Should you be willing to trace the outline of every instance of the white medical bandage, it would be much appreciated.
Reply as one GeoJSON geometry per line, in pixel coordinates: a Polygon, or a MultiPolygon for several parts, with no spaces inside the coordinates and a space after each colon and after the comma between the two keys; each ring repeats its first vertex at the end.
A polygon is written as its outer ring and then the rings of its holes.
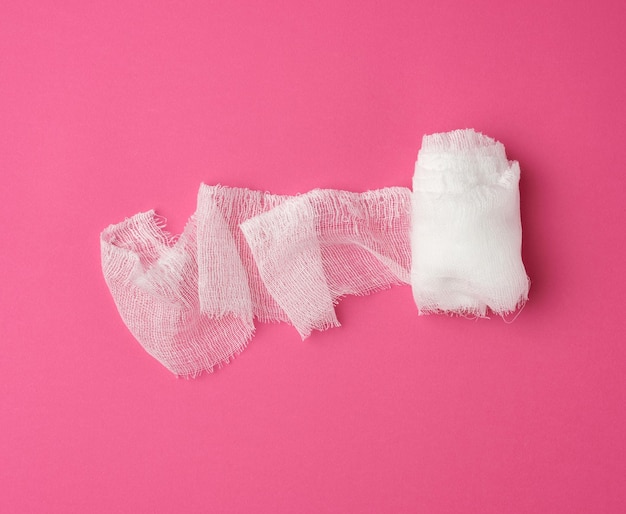
{"type": "Polygon", "coordinates": [[[490,138],[470,130],[459,130],[449,133],[424,136],[413,179],[412,276],[413,294],[420,313],[442,312],[473,316],[485,316],[489,310],[500,315],[511,313],[527,300],[529,284],[521,258],[521,228],[518,184],[520,176],[519,164],[506,158],[504,146],[490,138]]]}
{"type": "Polygon", "coordinates": [[[179,238],[170,238],[153,212],[141,213],[104,230],[101,235],[103,274],[125,324],[147,351],[177,376],[194,376],[226,363],[244,348],[254,333],[254,322],[290,322],[304,339],[313,331],[339,326],[334,307],[343,296],[367,294],[396,285],[411,284],[419,314],[438,312],[484,317],[489,311],[502,315],[514,311],[527,300],[529,283],[521,260],[521,231],[518,188],[519,165],[507,160],[501,144],[469,129],[424,137],[416,166],[412,192],[407,188],[393,187],[362,193],[319,189],[291,197],[238,188],[201,185],[196,209],[179,238]]]}

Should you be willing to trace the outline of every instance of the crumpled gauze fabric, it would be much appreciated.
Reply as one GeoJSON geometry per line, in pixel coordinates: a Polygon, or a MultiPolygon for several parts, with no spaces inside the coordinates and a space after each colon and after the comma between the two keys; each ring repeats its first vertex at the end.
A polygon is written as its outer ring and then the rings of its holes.
{"type": "MultiPolygon", "coordinates": [[[[202,311],[198,288],[197,217],[192,215],[179,239],[173,240],[163,229],[161,220],[151,211],[138,214],[118,224],[109,227],[101,234],[102,265],[105,278],[123,320],[135,337],[149,354],[178,376],[195,376],[203,370],[211,370],[217,363],[225,362],[243,349],[253,333],[254,328],[250,303],[247,311],[242,305],[232,302],[232,291],[222,291],[225,306],[219,316],[202,311]]],[[[246,296],[244,282],[238,284],[239,293],[246,296]]],[[[236,264],[229,263],[229,268],[238,271],[236,264]]],[[[233,276],[233,280],[241,280],[240,276],[233,276]]]]}
{"type": "Polygon", "coordinates": [[[121,223],[108,227],[101,235],[102,265],[105,278],[123,320],[135,337],[149,353],[175,374],[181,376],[195,376],[227,362],[244,349],[254,332],[254,317],[262,321],[288,321],[288,317],[269,293],[260,277],[249,248],[238,226],[243,221],[282,203],[287,197],[245,189],[202,185],[199,190],[196,212],[192,215],[180,237],[173,238],[163,230],[163,220],[152,211],[135,215],[121,223]]]}
{"type": "Polygon", "coordinates": [[[519,308],[528,298],[529,283],[521,257],[521,230],[519,188],[520,170],[518,162],[507,160],[503,144],[470,129],[424,136],[413,179],[412,284],[415,301],[421,314],[437,312],[483,317],[490,311],[502,315],[510,313],[519,308]]]}
{"type": "Polygon", "coordinates": [[[256,322],[289,322],[304,339],[314,331],[339,326],[334,306],[345,295],[364,295],[396,285],[411,284],[420,314],[437,312],[484,317],[489,311],[502,315],[514,311],[527,300],[529,283],[521,259],[521,232],[518,183],[519,163],[507,160],[503,145],[470,129],[425,136],[415,169],[413,188],[391,187],[360,193],[322,189],[291,197],[246,189],[201,184],[196,209],[179,238],[173,237],[164,230],[164,221],[152,211],[136,215],[105,229],[101,235],[102,264],[104,277],[124,322],[145,350],[178,376],[194,376],[222,365],[243,350],[254,333],[256,322]]]}

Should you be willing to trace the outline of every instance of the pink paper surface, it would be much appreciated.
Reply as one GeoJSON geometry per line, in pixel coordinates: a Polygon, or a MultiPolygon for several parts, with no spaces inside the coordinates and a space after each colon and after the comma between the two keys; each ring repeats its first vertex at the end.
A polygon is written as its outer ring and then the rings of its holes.
{"type": "Polygon", "coordinates": [[[253,513],[388,512],[461,513],[626,513],[626,391],[625,252],[626,80],[623,2],[376,1],[268,2],[32,2],[8,0],[0,10],[0,218],[4,224],[0,260],[0,512],[110,513],[187,512],[253,513]],[[200,181],[292,194],[320,186],[358,191],[394,185],[409,186],[422,134],[471,127],[504,142],[510,158],[520,160],[525,265],[532,280],[531,300],[514,323],[417,315],[409,286],[340,302],[337,311],[343,327],[318,334],[303,342],[289,325],[260,325],[248,349],[231,364],[197,380],[178,380],[144,352],[122,323],[100,272],[99,232],[109,224],[153,207],[169,219],[169,228],[178,233],[193,210],[200,181]]]}

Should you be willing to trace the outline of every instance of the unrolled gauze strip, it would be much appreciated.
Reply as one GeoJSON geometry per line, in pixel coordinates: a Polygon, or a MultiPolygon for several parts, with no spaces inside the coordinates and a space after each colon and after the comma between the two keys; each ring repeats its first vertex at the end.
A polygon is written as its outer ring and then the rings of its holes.
{"type": "Polygon", "coordinates": [[[413,179],[412,252],[412,282],[414,298],[421,314],[437,312],[474,316],[485,316],[489,310],[500,315],[513,312],[528,299],[529,282],[521,258],[521,226],[518,182],[520,177],[519,163],[506,159],[504,145],[470,129],[424,136],[413,179]]]}
{"type": "Polygon", "coordinates": [[[173,373],[182,376],[195,376],[227,361],[244,348],[254,331],[253,318],[264,322],[289,321],[304,338],[314,329],[320,330],[339,325],[333,307],[342,295],[365,294],[396,284],[407,284],[410,277],[410,191],[405,188],[389,188],[361,193],[331,190],[315,190],[303,195],[288,197],[245,189],[201,184],[197,208],[179,238],[170,237],[153,211],[142,213],[105,229],[101,235],[102,261],[104,275],[123,320],[143,347],[173,373]]]}

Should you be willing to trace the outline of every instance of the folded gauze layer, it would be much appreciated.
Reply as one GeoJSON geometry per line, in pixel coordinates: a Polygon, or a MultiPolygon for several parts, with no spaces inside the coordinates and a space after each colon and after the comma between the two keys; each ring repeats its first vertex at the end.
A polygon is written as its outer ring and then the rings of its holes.
{"type": "Polygon", "coordinates": [[[420,313],[439,312],[473,316],[485,316],[489,310],[501,315],[513,312],[528,299],[529,282],[521,258],[521,233],[519,190],[520,167],[516,161],[507,161],[503,144],[470,129],[424,136],[413,179],[412,280],[413,294],[420,313]]]}
{"type": "Polygon", "coordinates": [[[198,287],[201,311],[215,319],[229,313],[238,313],[243,316],[251,316],[262,322],[289,321],[288,317],[270,293],[261,278],[250,249],[239,226],[243,222],[270,210],[283,203],[290,197],[240,188],[201,184],[199,192],[196,215],[198,227],[198,287]]]}

